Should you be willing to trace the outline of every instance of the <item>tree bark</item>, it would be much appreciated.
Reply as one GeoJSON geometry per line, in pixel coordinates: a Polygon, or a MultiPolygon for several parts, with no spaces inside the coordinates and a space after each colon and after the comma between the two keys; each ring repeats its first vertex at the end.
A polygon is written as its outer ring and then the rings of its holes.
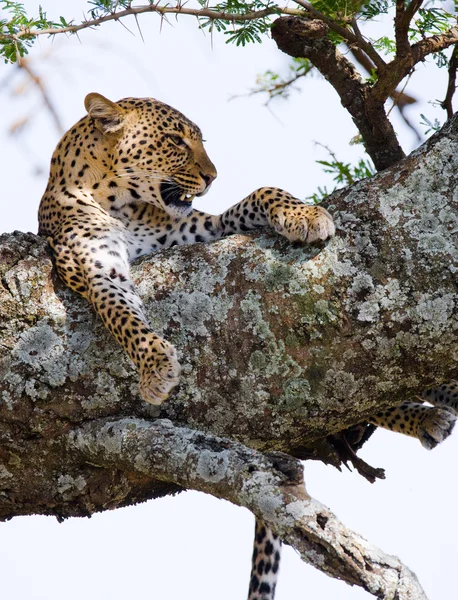
{"type": "Polygon", "coordinates": [[[296,456],[313,456],[339,464],[330,436],[360,422],[383,407],[393,406],[431,386],[456,377],[458,313],[458,117],[454,117],[443,130],[401,163],[330,197],[328,207],[337,222],[338,234],[325,248],[293,246],[271,232],[228,238],[218,242],[171,249],[137,262],[132,272],[153,327],[177,346],[183,367],[182,384],[160,408],[144,404],[137,395],[135,370],[84,300],[67,290],[55,276],[45,241],[31,234],[16,233],[0,237],[0,519],[27,514],[51,514],[61,518],[86,515],[190,488],[206,491],[248,507],[321,570],[363,587],[380,598],[425,598],[415,578],[397,559],[385,555],[343,527],[332,514],[306,495],[296,456]],[[262,456],[261,452],[279,452],[291,454],[262,456]]]}

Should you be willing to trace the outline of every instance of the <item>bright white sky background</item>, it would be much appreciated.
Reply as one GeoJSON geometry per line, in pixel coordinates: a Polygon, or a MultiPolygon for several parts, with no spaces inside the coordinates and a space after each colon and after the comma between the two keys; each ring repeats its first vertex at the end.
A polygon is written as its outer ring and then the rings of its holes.
{"type": "MultiPolygon", "coordinates": [[[[133,17],[124,22],[135,35],[116,22],[69,39],[59,35],[52,44],[43,37],[31,52],[31,65],[43,79],[67,129],[84,114],[83,98],[94,90],[114,100],[128,96],[153,96],[174,106],[202,127],[208,153],[220,172],[209,194],[195,205],[208,212],[220,212],[261,185],[281,186],[302,199],[330,182],[314,160],[328,158],[315,141],[329,146],[342,160],[355,161],[363,151],[347,144],[357,131],[330,86],[319,76],[305,80],[288,101],[276,100],[266,110],[262,96],[229,100],[252,89],[257,75],[269,69],[286,72],[288,60],[271,40],[243,49],[225,45],[222,35],[202,35],[192,17],[173,18],[161,28],[158,16],[146,14],[139,18],[145,42],[140,39],[133,17]]],[[[242,600],[246,599],[254,519],[248,511],[195,492],[81,519],[71,519],[60,525],[51,517],[23,517],[0,525],[0,598],[7,600],[194,600],[242,600]]],[[[423,449],[418,441],[378,430],[361,454],[372,465],[386,468],[387,479],[371,485],[356,474],[309,462],[304,467],[308,492],[332,509],[344,523],[387,551],[398,556],[417,573],[430,600],[456,599],[458,528],[456,516],[458,433],[431,453],[423,449]]],[[[46,183],[49,160],[59,137],[33,86],[14,67],[0,65],[0,175],[2,184],[0,230],[37,231],[36,211],[46,183]],[[22,136],[10,136],[9,129],[27,116],[32,120],[22,136]]],[[[329,578],[300,561],[293,550],[286,547],[276,599],[369,600],[370,594],[329,578]]],[[[413,123],[419,124],[419,113],[444,121],[444,111],[425,102],[445,97],[446,74],[427,64],[420,66],[407,91],[422,100],[407,113],[413,123]]],[[[80,19],[87,3],[80,0],[42,0],[50,18],[80,19]]],[[[394,122],[406,152],[416,146],[415,137],[394,114],[394,122]]],[[[38,1],[24,0],[28,12],[38,14],[38,1]]]]}

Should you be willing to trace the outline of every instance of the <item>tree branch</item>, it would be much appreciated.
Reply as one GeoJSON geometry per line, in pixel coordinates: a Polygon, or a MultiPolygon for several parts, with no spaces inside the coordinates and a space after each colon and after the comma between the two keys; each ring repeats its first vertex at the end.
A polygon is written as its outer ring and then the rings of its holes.
{"type": "Polygon", "coordinates": [[[444,50],[453,45],[458,43],[458,26],[455,26],[445,33],[428,37],[421,40],[410,47],[410,51],[403,54],[397,54],[394,60],[387,64],[386,69],[380,76],[375,85],[371,88],[370,95],[371,102],[377,103],[384,102],[391,95],[393,91],[406,76],[411,72],[415,65],[422,61],[430,54],[444,50]]]}
{"type": "Polygon", "coordinates": [[[310,69],[305,69],[300,72],[296,72],[296,74],[288,79],[273,82],[273,81],[265,82],[259,76],[257,80],[258,87],[244,94],[239,94],[235,96],[231,97],[231,99],[256,95],[261,93],[265,93],[269,95],[266,105],[276,97],[281,96],[284,98],[287,97],[291,89],[294,89],[294,84],[299,80],[308,75],[313,68],[313,64],[310,64],[310,69]]]}
{"type": "Polygon", "coordinates": [[[201,490],[249,509],[285,541],[298,551],[303,559],[328,575],[342,579],[352,585],[358,585],[379,598],[396,598],[400,600],[427,600],[414,574],[395,557],[387,555],[347,528],[326,508],[307,494],[304,487],[300,462],[285,455],[265,455],[230,440],[175,426],[169,421],[160,420],[153,423],[136,419],[124,419],[112,422],[95,422],[71,433],[69,437],[69,451],[79,453],[79,460],[108,469],[117,468],[188,488],[201,490]]]}
{"type": "Polygon", "coordinates": [[[377,170],[382,170],[402,159],[404,155],[392,126],[387,117],[382,103],[369,102],[370,87],[363,83],[359,74],[352,63],[346,59],[330,41],[326,39],[324,33],[317,35],[319,21],[309,21],[293,17],[281,17],[275,21],[272,27],[272,36],[281,50],[291,56],[308,58],[332,85],[340,97],[342,105],[348,110],[363,138],[367,152],[371,157],[377,170]]]}
{"type": "Polygon", "coordinates": [[[352,19],[352,24],[353,32],[347,27],[342,26],[334,20],[315,8],[313,5],[306,1],[302,0],[295,0],[297,4],[303,7],[307,12],[311,20],[319,20],[326,24],[329,28],[340,36],[351,46],[356,46],[362,49],[371,59],[378,68],[383,68],[386,64],[381,56],[377,52],[373,46],[363,38],[356,23],[356,19],[352,19]]]}
{"type": "Polygon", "coordinates": [[[450,47],[450,46],[458,43],[458,25],[445,32],[445,33],[428,37],[423,39],[412,45],[412,53],[414,64],[416,64],[426,58],[430,54],[442,51],[450,47]]]}
{"type": "Polygon", "coordinates": [[[118,21],[130,16],[136,16],[147,13],[154,13],[164,17],[169,14],[193,16],[199,18],[206,18],[212,20],[225,20],[233,23],[238,22],[245,22],[264,18],[273,15],[283,14],[294,15],[302,14],[302,11],[292,9],[275,5],[258,11],[253,11],[242,14],[219,11],[215,11],[207,8],[196,9],[188,8],[179,2],[174,7],[168,4],[162,5],[158,2],[155,4],[150,4],[143,6],[135,7],[131,7],[121,11],[117,11],[94,19],[88,19],[79,24],[60,27],[53,27],[42,29],[25,28],[21,29],[15,34],[10,34],[0,33],[0,40],[7,39],[18,41],[24,38],[33,38],[45,35],[49,36],[53,36],[64,33],[73,34],[89,28],[93,28],[111,21],[118,21]]]}
{"type": "MultiPolygon", "coordinates": [[[[375,84],[371,86],[363,83],[359,73],[351,62],[346,59],[326,37],[326,30],[321,20],[313,21],[295,17],[281,17],[275,21],[272,27],[272,35],[280,50],[294,57],[308,58],[331,84],[339,95],[343,106],[348,110],[364,141],[367,152],[371,157],[377,170],[382,170],[402,159],[404,155],[384,108],[385,100],[396,93],[396,87],[415,65],[432,52],[436,52],[458,42],[458,27],[454,27],[446,33],[424,39],[410,47],[404,43],[403,27],[407,26],[418,7],[416,2],[411,4],[408,11],[403,9],[404,3],[400,2],[397,6],[396,26],[401,28],[396,34],[399,45],[395,59],[387,65],[375,64],[378,68],[378,78],[375,84]]],[[[357,35],[355,52],[362,48],[369,60],[374,61],[374,57],[361,44],[361,34],[357,35]]]]}
{"type": "Polygon", "coordinates": [[[412,0],[406,8],[404,0],[396,0],[395,28],[396,48],[396,57],[404,57],[409,54],[411,49],[408,36],[410,23],[413,17],[422,5],[422,0],[412,0]]]}
{"type": "MultiPolygon", "coordinates": [[[[397,107],[401,116],[405,123],[413,132],[416,136],[418,141],[421,142],[421,137],[416,129],[408,119],[403,109],[408,105],[416,103],[416,99],[402,90],[396,90],[390,95],[393,101],[393,105],[397,107]]],[[[375,66],[367,55],[361,50],[355,47],[348,48],[349,49],[358,63],[370,74],[375,68],[375,66]]]]}
{"type": "MultiPolygon", "coordinates": [[[[356,43],[350,44],[350,48],[354,51],[362,54],[364,53],[372,62],[375,68],[383,71],[386,65],[385,61],[382,58],[376,51],[374,47],[370,43],[366,41],[361,32],[359,28],[358,23],[356,17],[352,21],[352,27],[355,33],[356,43]]],[[[369,69],[369,73],[372,71],[369,69]]]]}

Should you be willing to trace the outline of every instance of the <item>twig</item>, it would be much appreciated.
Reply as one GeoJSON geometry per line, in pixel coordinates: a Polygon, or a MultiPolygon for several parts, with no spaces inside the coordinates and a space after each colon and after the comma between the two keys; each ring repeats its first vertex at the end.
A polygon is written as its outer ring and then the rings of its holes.
{"type": "Polygon", "coordinates": [[[409,74],[409,75],[406,79],[402,88],[399,92],[391,94],[391,98],[393,99],[393,104],[390,108],[387,113],[387,118],[390,115],[394,107],[398,106],[399,100],[401,99],[410,80],[411,74],[409,74]]]}
{"type": "Polygon", "coordinates": [[[250,97],[262,93],[267,93],[269,97],[266,103],[267,106],[273,98],[280,95],[282,91],[291,86],[300,79],[308,75],[313,68],[314,68],[312,64],[310,64],[310,69],[307,69],[305,72],[297,73],[294,76],[287,80],[268,86],[267,85],[261,88],[253,89],[248,92],[244,94],[239,94],[231,96],[229,100],[232,100],[243,97],[250,97]]]}
{"type": "Polygon", "coordinates": [[[53,120],[59,134],[62,135],[64,129],[57,110],[54,105],[41,78],[34,72],[30,65],[30,60],[26,58],[21,58],[18,53],[18,67],[24,70],[38,89],[49,112],[53,120]]]}

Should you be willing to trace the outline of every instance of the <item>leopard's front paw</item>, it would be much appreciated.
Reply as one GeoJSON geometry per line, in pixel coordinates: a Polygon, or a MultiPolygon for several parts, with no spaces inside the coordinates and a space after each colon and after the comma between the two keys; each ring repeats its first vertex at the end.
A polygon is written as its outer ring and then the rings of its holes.
{"type": "Polygon", "coordinates": [[[428,449],[432,449],[447,438],[452,433],[457,417],[454,413],[446,409],[438,408],[435,407],[428,410],[420,422],[418,428],[418,437],[423,446],[428,449]]]}
{"type": "Polygon", "coordinates": [[[166,344],[165,351],[157,352],[150,356],[147,362],[140,372],[139,390],[143,400],[154,405],[160,405],[168,396],[171,390],[178,384],[181,371],[181,367],[177,359],[175,349],[172,345],[166,344]]]}
{"type": "Polygon", "coordinates": [[[312,243],[316,241],[325,240],[335,235],[335,226],[332,217],[323,207],[306,205],[297,201],[297,204],[290,206],[279,207],[273,213],[271,221],[276,231],[291,241],[300,241],[308,243],[312,243]]]}

